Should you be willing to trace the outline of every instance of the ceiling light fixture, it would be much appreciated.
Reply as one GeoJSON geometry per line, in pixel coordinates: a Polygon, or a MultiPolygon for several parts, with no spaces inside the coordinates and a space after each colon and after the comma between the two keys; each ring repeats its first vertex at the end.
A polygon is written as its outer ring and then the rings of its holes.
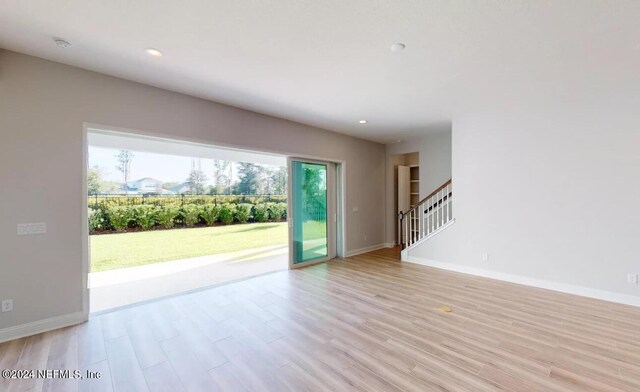
{"type": "Polygon", "coordinates": [[[61,48],[67,48],[71,46],[71,44],[67,41],[59,38],[55,38],[53,39],[56,45],[61,48]]]}
{"type": "Polygon", "coordinates": [[[150,55],[156,57],[160,57],[164,54],[159,50],[154,48],[148,48],[144,50],[150,55]]]}
{"type": "Polygon", "coordinates": [[[369,121],[365,120],[359,120],[359,123],[361,124],[365,124],[369,121]]]}
{"type": "Polygon", "coordinates": [[[392,45],[391,44],[390,50],[393,52],[399,52],[405,49],[406,47],[406,45],[402,43],[396,43],[392,45]]]}

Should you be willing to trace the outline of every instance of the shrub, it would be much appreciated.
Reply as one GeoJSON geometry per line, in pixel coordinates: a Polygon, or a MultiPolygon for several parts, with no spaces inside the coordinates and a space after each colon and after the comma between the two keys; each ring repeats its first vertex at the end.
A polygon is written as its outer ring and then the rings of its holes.
{"type": "Polygon", "coordinates": [[[185,225],[191,227],[198,223],[200,213],[201,209],[194,205],[186,205],[181,208],[182,212],[183,220],[185,225]]]}
{"type": "Polygon", "coordinates": [[[92,209],[89,209],[88,214],[88,221],[90,233],[99,230],[105,230],[109,228],[109,223],[105,213],[104,209],[101,208],[96,210],[92,209]]]}
{"type": "Polygon", "coordinates": [[[115,230],[119,232],[124,231],[128,226],[132,218],[131,209],[128,207],[119,206],[109,207],[108,211],[109,221],[115,230]]]}
{"type": "Polygon", "coordinates": [[[253,216],[256,222],[264,222],[268,221],[269,217],[269,211],[267,205],[268,204],[257,204],[253,206],[253,216]]]}
{"type": "Polygon", "coordinates": [[[235,213],[236,207],[234,204],[226,203],[220,207],[219,215],[219,219],[224,225],[229,224],[233,222],[235,213]]]}
{"type": "Polygon", "coordinates": [[[169,229],[175,225],[175,219],[179,213],[178,209],[174,207],[162,207],[157,210],[156,215],[156,219],[158,224],[163,227],[169,229]]]}
{"type": "Polygon", "coordinates": [[[269,219],[273,221],[281,221],[286,219],[287,205],[286,203],[280,203],[266,203],[269,214],[269,219]]]}
{"type": "Polygon", "coordinates": [[[205,205],[201,211],[201,218],[210,226],[214,224],[218,219],[220,211],[219,207],[215,205],[205,205]]]}
{"type": "Polygon", "coordinates": [[[234,195],[165,195],[161,196],[153,195],[89,195],[88,200],[89,205],[93,208],[96,206],[120,206],[143,205],[170,206],[178,207],[182,205],[194,204],[199,205],[230,203],[235,204],[244,203],[259,204],[267,201],[274,202],[286,202],[286,195],[270,195],[256,196],[234,195]]]}
{"type": "MultiPolygon", "coordinates": [[[[230,224],[234,222],[245,223],[252,220],[257,222],[278,221],[286,220],[287,215],[287,204],[283,202],[265,202],[263,197],[226,196],[216,196],[233,202],[215,205],[212,198],[202,205],[190,204],[186,203],[181,207],[168,204],[163,205],[150,203],[151,198],[145,198],[145,204],[134,205],[102,204],[97,208],[88,210],[88,222],[89,228],[92,233],[105,230],[125,231],[129,226],[137,226],[144,230],[149,230],[155,225],[168,229],[178,225],[193,226],[202,221],[210,226],[219,221],[223,224],[230,224]],[[239,203],[244,200],[255,199],[256,203],[239,203]]],[[[123,196],[122,200],[129,200],[123,196]]],[[[162,200],[159,196],[158,200],[162,200]]]]}
{"type": "Polygon", "coordinates": [[[155,226],[157,220],[157,216],[158,208],[150,205],[140,205],[134,207],[133,212],[133,221],[144,230],[148,230],[155,226]]]}
{"type": "Polygon", "coordinates": [[[240,223],[245,223],[251,218],[251,214],[252,206],[251,204],[244,203],[242,204],[238,204],[235,211],[234,215],[235,221],[239,222],[240,223]]]}

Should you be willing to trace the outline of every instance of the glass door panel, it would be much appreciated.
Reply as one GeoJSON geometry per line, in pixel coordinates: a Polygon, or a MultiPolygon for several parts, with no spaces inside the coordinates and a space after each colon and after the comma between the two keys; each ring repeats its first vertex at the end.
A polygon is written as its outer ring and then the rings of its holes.
{"type": "Polygon", "coordinates": [[[322,261],[333,258],[334,246],[332,239],[334,219],[329,219],[333,206],[332,198],[333,190],[331,182],[333,178],[332,166],[328,163],[290,160],[291,177],[291,244],[292,248],[291,257],[292,267],[322,261]]]}

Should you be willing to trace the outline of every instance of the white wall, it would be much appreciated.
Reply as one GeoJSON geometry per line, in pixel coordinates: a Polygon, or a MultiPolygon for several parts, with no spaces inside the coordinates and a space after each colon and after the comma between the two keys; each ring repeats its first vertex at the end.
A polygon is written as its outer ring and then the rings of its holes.
{"type": "Polygon", "coordinates": [[[15,311],[0,314],[0,335],[9,328],[49,318],[75,316],[83,311],[82,253],[83,205],[83,122],[103,124],[189,140],[346,161],[346,249],[352,251],[384,242],[384,212],[380,207],[384,202],[384,146],[378,144],[259,114],[7,51],[0,51],[0,299],[15,299],[15,311]],[[46,235],[16,236],[16,224],[26,222],[47,222],[49,231],[46,235]]]}
{"type": "MultiPolygon", "coordinates": [[[[400,143],[394,143],[386,146],[386,197],[385,206],[387,222],[392,222],[397,225],[396,207],[397,203],[396,187],[397,175],[395,171],[399,163],[398,155],[417,152],[419,157],[420,183],[420,200],[425,197],[439,186],[451,178],[452,174],[452,134],[450,130],[432,133],[408,139],[400,143]]],[[[386,243],[394,243],[396,238],[394,224],[388,224],[386,228],[386,243]]]]}
{"type": "MultiPolygon", "coordinates": [[[[640,273],[640,119],[629,101],[615,109],[600,106],[600,110],[585,110],[577,114],[555,112],[552,104],[544,111],[523,104],[520,111],[515,104],[507,110],[468,116],[453,122],[453,173],[455,224],[409,253],[410,257],[444,262],[455,269],[477,269],[556,283],[587,288],[589,293],[604,291],[635,297],[622,302],[640,304],[640,286],[627,283],[627,272],[640,273]],[[482,252],[490,254],[488,262],[482,262],[482,252]]],[[[601,298],[615,298],[605,293],[601,298]]]]}

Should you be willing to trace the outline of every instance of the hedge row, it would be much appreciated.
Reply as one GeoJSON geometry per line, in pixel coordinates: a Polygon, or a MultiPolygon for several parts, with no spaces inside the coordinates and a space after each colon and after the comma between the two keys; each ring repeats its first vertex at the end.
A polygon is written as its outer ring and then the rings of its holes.
{"type": "Polygon", "coordinates": [[[244,203],[236,204],[227,203],[219,205],[210,204],[206,205],[162,206],[145,205],[125,206],[102,206],[96,209],[89,209],[89,228],[91,233],[110,231],[123,232],[130,228],[135,228],[139,230],[150,230],[155,228],[192,227],[199,224],[210,226],[217,224],[222,224],[226,225],[234,223],[281,221],[286,219],[287,203],[264,203],[254,204],[244,203]]]}
{"type": "Polygon", "coordinates": [[[109,206],[131,206],[143,205],[166,206],[172,206],[179,207],[190,204],[197,205],[209,205],[207,204],[221,205],[226,203],[235,204],[240,204],[244,203],[253,204],[267,203],[271,202],[278,203],[287,201],[287,195],[189,195],[186,194],[182,195],[92,195],[88,196],[88,203],[89,207],[94,208],[109,206]]]}

